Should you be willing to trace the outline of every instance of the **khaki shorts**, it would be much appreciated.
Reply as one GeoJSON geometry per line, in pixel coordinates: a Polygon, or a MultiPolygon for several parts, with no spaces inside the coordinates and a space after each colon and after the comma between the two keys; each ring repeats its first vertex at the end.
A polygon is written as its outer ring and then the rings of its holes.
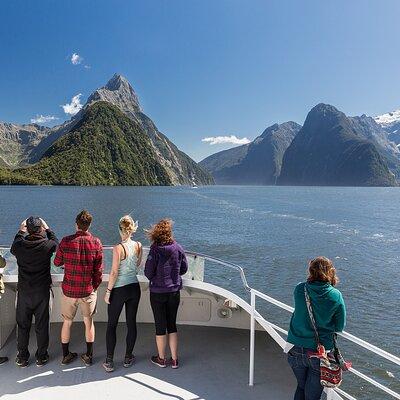
{"type": "Polygon", "coordinates": [[[71,298],[66,296],[62,293],[61,308],[61,314],[64,319],[69,320],[73,320],[79,307],[80,307],[82,316],[84,317],[92,317],[96,312],[97,296],[97,292],[92,292],[89,296],[82,298],[71,298]]]}

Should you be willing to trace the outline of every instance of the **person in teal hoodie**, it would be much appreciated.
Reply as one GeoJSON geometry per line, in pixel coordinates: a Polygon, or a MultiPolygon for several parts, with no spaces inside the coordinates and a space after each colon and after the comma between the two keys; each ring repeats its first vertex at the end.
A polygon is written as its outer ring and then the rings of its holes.
{"type": "Polygon", "coordinates": [[[310,352],[317,352],[317,344],[306,304],[304,289],[305,285],[310,297],[317,328],[320,337],[320,341],[327,351],[333,350],[333,333],[344,331],[346,316],[345,304],[341,292],[335,287],[339,281],[332,261],[325,257],[318,257],[310,261],[308,270],[309,274],[306,282],[299,283],[294,290],[294,297],[295,309],[291,319],[287,341],[288,361],[297,380],[297,384],[294,400],[320,400],[324,388],[320,383],[320,360],[315,357],[309,357],[310,352]]]}

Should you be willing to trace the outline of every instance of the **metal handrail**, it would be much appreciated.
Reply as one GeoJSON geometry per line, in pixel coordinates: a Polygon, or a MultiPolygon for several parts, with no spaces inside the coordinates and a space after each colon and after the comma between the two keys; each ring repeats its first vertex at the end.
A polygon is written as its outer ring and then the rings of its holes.
{"type": "MultiPolygon", "coordinates": [[[[290,312],[293,313],[294,308],[283,303],[255,289],[251,289],[251,310],[252,308],[250,331],[251,331],[250,344],[250,355],[249,378],[249,385],[252,386],[254,381],[254,362],[255,340],[254,336],[255,334],[255,321],[260,318],[256,316],[257,311],[255,306],[256,296],[261,298],[266,301],[290,312]]],[[[400,358],[377,347],[357,337],[346,332],[342,332],[341,336],[348,340],[353,342],[370,351],[400,366],[400,358]]],[[[348,370],[362,379],[395,398],[400,400],[400,394],[385,386],[373,379],[352,367],[348,370]]],[[[352,396],[342,390],[337,390],[338,393],[349,399],[354,399],[352,396]]],[[[287,335],[288,332],[279,327],[279,331],[287,335]]]]}
{"type": "MultiPolygon", "coordinates": [[[[246,276],[243,267],[240,266],[236,264],[222,260],[221,259],[204,254],[196,252],[190,251],[185,251],[185,254],[195,257],[200,257],[204,258],[204,259],[224,266],[237,271],[240,275],[241,280],[244,288],[249,292],[251,291],[251,287],[248,284],[246,276]]],[[[106,245],[102,247],[105,250],[111,250],[114,248],[110,245],[106,245]]],[[[149,246],[143,246],[144,249],[149,250],[149,246]]],[[[2,249],[0,245],[0,250],[2,249]]]]}
{"type": "Polygon", "coordinates": [[[236,264],[228,262],[226,262],[220,259],[200,253],[190,252],[185,251],[185,253],[194,256],[198,256],[204,258],[204,259],[227,267],[231,269],[233,269],[239,272],[242,282],[244,289],[250,292],[252,288],[248,285],[247,279],[243,268],[240,266],[236,264]]]}
{"type": "MultiPolygon", "coordinates": [[[[189,251],[185,251],[187,255],[202,257],[204,259],[229,268],[239,272],[244,289],[251,293],[251,306],[253,311],[251,317],[251,336],[250,351],[253,355],[250,353],[250,384],[252,384],[254,377],[254,373],[251,372],[251,364],[253,364],[253,369],[254,369],[254,322],[261,317],[255,310],[255,296],[257,296],[272,304],[289,312],[293,313],[294,308],[249,286],[244,270],[241,266],[205,254],[189,251]]],[[[386,359],[400,366],[400,357],[394,355],[382,349],[347,332],[344,331],[338,334],[348,340],[386,359]]],[[[400,400],[400,395],[383,385],[351,367],[350,371],[364,380],[370,383],[396,398],[400,400]]],[[[269,323],[273,329],[280,331],[281,333],[288,334],[285,330],[276,325],[269,323]]],[[[354,399],[354,398],[339,388],[336,392],[340,393],[349,399],[354,399]]],[[[0,250],[10,250],[10,247],[6,246],[0,246],[0,250]]],[[[102,247],[105,250],[110,250],[114,247],[106,245],[102,247]]],[[[147,250],[150,248],[145,246],[143,247],[147,250]]],[[[268,323],[264,318],[262,319],[268,323]]]]}
{"type": "MultiPolygon", "coordinates": [[[[249,292],[253,291],[257,296],[262,298],[272,304],[293,313],[294,308],[249,286],[244,270],[242,267],[236,264],[229,262],[204,254],[191,251],[185,251],[186,254],[193,256],[198,256],[204,258],[204,259],[224,266],[239,272],[244,289],[249,292]]],[[[339,335],[380,356],[400,365],[400,358],[390,353],[383,350],[378,347],[355,336],[345,331],[339,334],[339,335]]],[[[102,247],[105,250],[112,250],[113,246],[106,245],[102,247]]],[[[0,246],[0,250],[10,250],[10,247],[6,246],[0,246]]],[[[150,248],[144,245],[144,247],[147,251],[150,248]]]]}
{"type": "MultiPolygon", "coordinates": [[[[384,350],[345,331],[337,334],[342,337],[382,357],[400,366],[400,357],[394,355],[384,350]]],[[[292,313],[294,312],[294,308],[259,291],[255,289],[251,289],[258,297],[262,298],[270,303],[275,305],[292,313]]]]}

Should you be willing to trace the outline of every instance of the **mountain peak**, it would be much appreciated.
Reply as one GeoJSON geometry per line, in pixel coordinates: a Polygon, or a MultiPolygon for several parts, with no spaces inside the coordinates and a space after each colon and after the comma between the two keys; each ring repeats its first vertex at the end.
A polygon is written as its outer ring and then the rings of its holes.
{"type": "Polygon", "coordinates": [[[104,87],[105,88],[111,91],[115,91],[120,89],[121,87],[125,87],[129,88],[133,90],[128,80],[123,76],[117,73],[116,72],[113,76],[107,83],[104,87]]]}
{"type": "Polygon", "coordinates": [[[336,114],[341,113],[337,108],[332,105],[323,103],[319,103],[310,110],[309,114],[321,114],[325,115],[332,114],[336,114]]]}
{"type": "MultiPolygon", "coordinates": [[[[291,121],[290,121],[285,122],[280,124],[276,123],[266,128],[260,136],[259,138],[265,138],[274,133],[278,131],[282,132],[287,131],[294,131],[297,133],[301,128],[301,126],[295,122],[291,121]]],[[[257,140],[258,138],[254,139],[257,140]]]]}
{"type": "Polygon", "coordinates": [[[279,124],[277,123],[274,124],[266,128],[260,136],[261,137],[266,137],[271,134],[275,131],[279,129],[279,124]]]}
{"type": "Polygon", "coordinates": [[[141,111],[139,100],[134,90],[127,79],[123,76],[116,73],[107,83],[106,85],[96,90],[90,95],[86,104],[89,105],[98,101],[105,101],[118,106],[121,110],[129,115],[134,116],[134,114],[141,111]]]}
{"type": "Polygon", "coordinates": [[[305,131],[308,132],[315,131],[323,135],[328,132],[332,132],[331,129],[332,127],[337,126],[346,125],[348,128],[351,123],[345,114],[332,105],[328,104],[320,103],[311,109],[308,114],[304,123],[303,128],[306,127],[305,131]]]}

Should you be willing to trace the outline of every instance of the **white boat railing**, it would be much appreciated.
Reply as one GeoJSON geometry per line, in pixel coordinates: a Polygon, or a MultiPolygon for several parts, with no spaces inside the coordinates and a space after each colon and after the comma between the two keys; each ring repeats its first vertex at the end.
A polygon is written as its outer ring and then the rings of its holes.
{"type": "MultiPolygon", "coordinates": [[[[250,290],[251,300],[250,347],[249,385],[253,387],[254,381],[254,364],[255,342],[255,323],[265,319],[256,311],[256,296],[276,306],[289,312],[293,313],[294,308],[255,289],[251,288],[250,290]]],[[[353,335],[346,332],[339,333],[339,335],[344,338],[400,366],[400,358],[392,354],[353,335]]],[[[400,394],[394,391],[352,367],[348,371],[395,398],[400,400],[400,394]]],[[[338,387],[337,389],[327,389],[327,400],[342,399],[338,394],[349,400],[356,400],[355,398],[338,387]]],[[[288,335],[287,331],[280,327],[276,327],[282,333],[288,335]]]]}
{"type": "MultiPolygon", "coordinates": [[[[250,292],[251,299],[250,332],[250,356],[249,383],[250,387],[254,385],[254,364],[255,342],[255,322],[264,322],[275,330],[287,335],[287,331],[280,327],[271,323],[263,318],[256,309],[256,296],[272,304],[293,314],[294,308],[249,286],[244,270],[241,266],[212,257],[201,253],[187,252],[188,254],[200,256],[209,261],[229,268],[239,272],[243,286],[246,290],[250,292]]],[[[375,354],[388,360],[400,366],[400,357],[394,355],[358,337],[344,331],[338,334],[344,338],[375,354]]],[[[349,371],[360,378],[386,393],[397,399],[400,399],[400,394],[394,391],[352,367],[349,371]]],[[[356,400],[355,398],[340,388],[327,390],[327,400],[343,399],[356,400]]],[[[261,327],[264,324],[260,323],[261,327]]]]}
{"type": "MultiPolygon", "coordinates": [[[[228,268],[234,270],[239,273],[244,289],[250,293],[251,300],[250,303],[251,307],[250,320],[250,342],[249,383],[250,387],[254,385],[254,364],[255,342],[255,323],[258,322],[260,326],[270,330],[271,328],[275,331],[277,342],[284,349],[286,341],[277,333],[279,332],[285,335],[289,334],[286,330],[266,320],[256,309],[256,298],[258,297],[288,312],[293,313],[294,308],[249,286],[244,270],[242,266],[200,253],[187,251],[188,255],[201,257],[205,260],[228,268]]],[[[358,337],[347,332],[343,331],[339,335],[345,339],[352,342],[369,351],[397,365],[400,365],[400,357],[392,354],[358,337]]],[[[352,367],[349,371],[360,378],[393,397],[400,400],[400,394],[394,391],[352,367]]],[[[356,400],[356,398],[339,388],[327,390],[327,400],[337,400],[341,399],[356,400]]],[[[9,251],[10,248],[6,246],[0,246],[0,251],[4,250],[9,251]]],[[[111,250],[112,246],[104,246],[104,250],[111,250]]]]}

